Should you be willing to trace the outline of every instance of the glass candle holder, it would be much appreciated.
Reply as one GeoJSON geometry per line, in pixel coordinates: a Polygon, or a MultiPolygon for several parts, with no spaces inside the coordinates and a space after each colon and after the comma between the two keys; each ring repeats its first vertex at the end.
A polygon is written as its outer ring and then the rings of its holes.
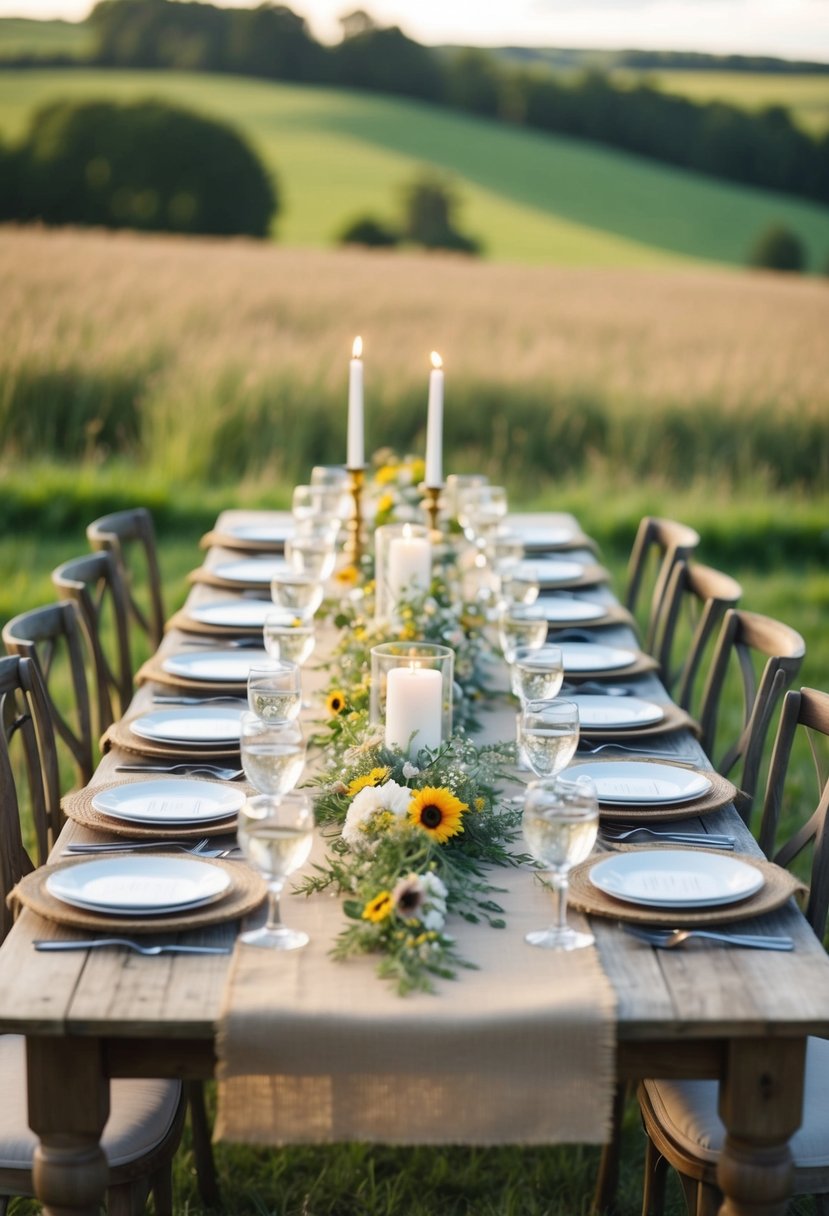
{"type": "Polygon", "coordinates": [[[451,736],[454,671],[454,653],[451,648],[424,642],[386,642],[371,649],[371,683],[370,722],[385,726],[385,745],[399,748],[414,758],[421,748],[435,749],[451,736]]]}
{"type": "Polygon", "coordinates": [[[397,606],[401,600],[416,598],[427,593],[431,584],[432,550],[427,527],[410,523],[382,525],[375,533],[376,619],[381,620],[394,620],[397,614],[397,606]]]}

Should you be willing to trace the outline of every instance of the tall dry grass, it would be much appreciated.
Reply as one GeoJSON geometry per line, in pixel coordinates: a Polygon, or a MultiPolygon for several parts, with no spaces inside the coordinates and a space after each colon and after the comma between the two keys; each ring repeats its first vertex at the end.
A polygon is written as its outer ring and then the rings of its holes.
{"type": "Polygon", "coordinates": [[[714,270],[666,272],[511,266],[429,255],[283,250],[266,244],[0,228],[0,437],[7,456],[122,452],[187,481],[301,473],[311,460],[343,458],[347,359],[354,334],[364,336],[369,443],[422,443],[429,350],[438,349],[446,360],[446,443],[453,463],[518,468],[539,478],[575,470],[614,469],[684,481],[711,474],[732,482],[759,477],[774,485],[822,485],[829,475],[829,291],[824,281],[714,270]]]}

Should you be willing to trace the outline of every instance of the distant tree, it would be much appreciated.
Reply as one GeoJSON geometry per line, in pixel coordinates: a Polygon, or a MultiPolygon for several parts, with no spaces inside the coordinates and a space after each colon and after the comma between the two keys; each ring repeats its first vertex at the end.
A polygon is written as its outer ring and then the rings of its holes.
{"type": "Polygon", "coordinates": [[[492,54],[475,48],[466,48],[457,53],[447,67],[446,97],[449,104],[455,107],[490,117],[496,116],[499,111],[502,74],[492,54]]]}
{"type": "Polygon", "coordinates": [[[798,236],[786,227],[779,225],[772,225],[762,232],[753,244],[749,253],[749,264],[754,267],[780,271],[799,272],[804,270],[806,261],[804,248],[798,236]]]}
{"type": "Polygon", "coordinates": [[[324,72],[325,52],[310,34],[305,21],[284,5],[263,4],[254,9],[225,10],[229,28],[227,50],[227,62],[231,71],[274,79],[304,81],[319,80],[324,72]]]}
{"type": "Polygon", "coordinates": [[[330,62],[334,81],[345,86],[414,97],[427,100],[441,100],[444,93],[444,79],[442,66],[436,54],[428,48],[410,39],[397,27],[383,29],[375,28],[350,37],[332,49],[330,62]]]}
{"type": "Polygon", "coordinates": [[[80,224],[220,235],[266,236],[277,207],[276,189],[255,153],[240,135],[226,125],[165,103],[148,101],[125,105],[106,102],[52,102],[37,111],[17,155],[17,218],[53,224],[80,224]]]}
{"type": "Polygon", "coordinates": [[[460,232],[455,223],[457,199],[452,187],[441,177],[427,172],[405,187],[403,193],[403,233],[406,239],[428,248],[443,248],[474,254],[481,252],[479,242],[460,232]]]}
{"type": "Polygon", "coordinates": [[[392,247],[398,245],[401,239],[401,234],[393,228],[372,216],[363,216],[355,219],[347,224],[339,235],[338,240],[339,244],[353,244],[371,247],[392,247]]]}
{"type": "Polygon", "coordinates": [[[343,40],[360,35],[377,28],[376,24],[372,17],[362,9],[358,9],[343,15],[339,19],[343,40]]]}

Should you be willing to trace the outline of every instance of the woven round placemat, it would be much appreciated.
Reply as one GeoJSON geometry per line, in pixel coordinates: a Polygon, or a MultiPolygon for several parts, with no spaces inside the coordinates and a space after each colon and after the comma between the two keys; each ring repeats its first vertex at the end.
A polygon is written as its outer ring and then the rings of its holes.
{"type": "MultiPolygon", "coordinates": [[[[587,671],[574,671],[566,669],[564,677],[567,682],[576,683],[584,681],[622,679],[656,670],[658,666],[657,661],[651,656],[641,651],[637,651],[633,662],[624,667],[616,667],[608,669],[599,669],[587,671]]],[[[554,637],[551,644],[556,644],[554,637]]]]}
{"type": "MultiPolygon", "coordinates": [[[[75,928],[94,931],[114,931],[124,934],[166,933],[199,928],[241,918],[259,906],[268,892],[264,879],[244,863],[198,858],[205,864],[218,866],[227,872],[231,880],[230,889],[221,900],[201,908],[153,917],[113,916],[72,907],[50,894],[46,888],[46,881],[53,873],[88,862],[91,858],[85,857],[41,867],[23,878],[8,896],[9,907],[26,907],[47,920],[75,928]]],[[[156,856],[166,856],[161,851],[156,856]]]]}
{"type": "MultiPolygon", "coordinates": [[[[194,747],[185,743],[179,744],[168,744],[145,739],[134,733],[129,726],[130,722],[147,713],[120,720],[108,727],[101,740],[102,751],[106,751],[114,747],[137,754],[162,759],[179,760],[183,762],[203,760],[206,764],[216,760],[233,760],[238,761],[240,753],[239,744],[194,747]]],[[[243,695],[247,692],[243,688],[243,695]]]]}
{"type": "MultiPolygon", "coordinates": [[[[665,734],[682,729],[697,731],[697,725],[687,713],[671,702],[658,702],[663,711],[663,717],[660,721],[636,727],[615,728],[582,726],[579,731],[587,741],[617,741],[623,743],[665,734]]],[[[622,704],[624,704],[623,698],[619,698],[622,704]]],[[[568,682],[573,677],[567,676],[568,682]]]]}
{"type": "Polygon", "coordinates": [[[174,630],[216,638],[244,636],[256,637],[262,635],[262,626],[229,626],[210,624],[194,619],[186,610],[182,609],[171,617],[165,627],[165,633],[174,630]]]}
{"type": "Polygon", "coordinates": [[[201,680],[195,680],[166,672],[159,657],[154,656],[142,665],[135,677],[135,681],[138,685],[150,682],[178,689],[200,693],[206,696],[217,695],[238,696],[244,699],[247,695],[246,681],[236,682],[222,681],[212,682],[201,680]]]}
{"type": "MultiPolygon", "coordinates": [[[[806,890],[803,884],[787,871],[766,860],[740,854],[723,853],[718,855],[739,860],[761,871],[765,883],[757,893],[740,902],[712,908],[680,910],[674,908],[648,907],[615,899],[592,885],[588,876],[594,865],[607,858],[608,854],[602,853],[589,858],[571,871],[569,878],[569,903],[580,912],[617,920],[674,927],[727,923],[757,917],[781,907],[792,896],[806,890]]],[[[659,852],[659,848],[647,850],[641,849],[624,851],[659,852]]]]}
{"type": "Polygon", "coordinates": [[[214,529],[206,533],[199,542],[200,548],[207,549],[211,547],[218,546],[226,549],[242,551],[248,553],[281,553],[284,549],[284,540],[274,541],[269,541],[246,539],[225,531],[214,529]]]}
{"type": "MultiPolygon", "coordinates": [[[[215,822],[198,824],[191,826],[172,826],[160,823],[148,826],[117,819],[97,810],[92,804],[95,797],[102,792],[127,785],[145,782],[149,779],[164,779],[166,775],[149,773],[145,775],[125,775],[121,780],[86,788],[64,796],[60,804],[66,817],[87,827],[110,834],[135,839],[155,839],[160,838],[186,841],[206,837],[228,835],[236,831],[237,819],[235,815],[215,822]]],[[[199,776],[195,779],[222,786],[227,783],[199,776]]],[[[238,788],[245,793],[254,792],[247,784],[239,783],[238,788]]]]}
{"type": "MultiPolygon", "coordinates": [[[[603,616],[584,621],[568,619],[564,620],[548,619],[548,631],[565,631],[571,629],[585,630],[600,629],[607,626],[623,624],[632,625],[633,619],[628,611],[619,604],[600,605],[605,609],[603,616]]],[[[550,613],[554,613],[556,595],[546,595],[542,592],[536,602],[548,608],[550,613]]]]}
{"type": "MultiPolygon", "coordinates": [[[[697,770],[712,783],[707,793],[693,800],[676,804],[654,803],[607,803],[600,801],[600,818],[609,821],[656,821],[681,820],[711,813],[733,802],[738,794],[737,786],[715,771],[697,770]]],[[[601,760],[584,756],[576,758],[568,769],[571,773],[577,770],[579,760],[592,765],[602,763],[626,763],[624,759],[601,760]]],[[[658,760],[644,757],[635,763],[671,763],[670,755],[658,760]]]]}

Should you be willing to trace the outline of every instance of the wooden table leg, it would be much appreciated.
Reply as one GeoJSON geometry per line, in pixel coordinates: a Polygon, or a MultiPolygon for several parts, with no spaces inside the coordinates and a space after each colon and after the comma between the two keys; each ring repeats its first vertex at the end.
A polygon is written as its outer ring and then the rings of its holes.
{"type": "Polygon", "coordinates": [[[767,1038],[731,1042],[728,1053],[726,1075],[720,1086],[720,1114],[727,1133],[717,1172],[718,1183],[724,1195],[720,1216],[784,1216],[791,1188],[793,1170],[788,1141],[801,1124],[806,1040],[778,1040],[767,1038]]]}
{"type": "Polygon", "coordinates": [[[27,1038],[27,1059],[29,1123],[41,1142],[35,1153],[33,1174],[36,1197],[43,1203],[45,1216],[98,1216],[107,1185],[108,1165],[99,1141],[109,1114],[109,1083],[104,1069],[102,1045],[97,1039],[34,1037],[27,1038]]]}

